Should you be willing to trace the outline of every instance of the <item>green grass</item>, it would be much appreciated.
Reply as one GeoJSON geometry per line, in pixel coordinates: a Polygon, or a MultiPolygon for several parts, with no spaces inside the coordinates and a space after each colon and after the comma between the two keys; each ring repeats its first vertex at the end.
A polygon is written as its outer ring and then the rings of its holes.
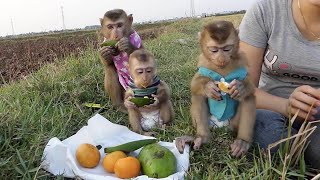
{"type": "MultiPolygon", "coordinates": [[[[95,112],[81,105],[85,102],[92,102],[106,105],[107,110],[100,113],[106,118],[116,123],[128,126],[127,115],[117,111],[112,106],[110,100],[103,90],[103,70],[97,56],[97,50],[90,48],[79,58],[70,57],[42,68],[22,81],[6,85],[0,88],[0,179],[64,179],[60,176],[56,178],[39,168],[44,147],[51,137],[57,137],[62,140],[77,132],[95,112]]],[[[157,59],[159,76],[169,84],[172,90],[172,99],[176,114],[176,118],[171,126],[165,131],[159,130],[159,139],[163,141],[172,141],[175,137],[186,134],[194,134],[189,113],[190,101],[189,83],[196,70],[196,58],[199,52],[197,34],[201,27],[209,18],[202,20],[184,20],[170,24],[164,34],[155,39],[144,41],[145,47],[153,53],[157,59]],[[180,43],[178,39],[184,39],[187,43],[180,43]]],[[[230,157],[229,150],[229,145],[233,140],[233,135],[227,129],[217,129],[212,131],[212,141],[199,151],[190,151],[190,168],[185,179],[280,179],[281,175],[281,159],[270,163],[266,154],[256,149],[250,158],[245,157],[238,159],[230,157]]],[[[220,17],[216,19],[225,19],[233,22],[237,25],[241,22],[242,15],[220,17]]],[[[293,177],[289,174],[299,175],[299,171],[295,169],[288,169],[285,177],[293,177]]]]}

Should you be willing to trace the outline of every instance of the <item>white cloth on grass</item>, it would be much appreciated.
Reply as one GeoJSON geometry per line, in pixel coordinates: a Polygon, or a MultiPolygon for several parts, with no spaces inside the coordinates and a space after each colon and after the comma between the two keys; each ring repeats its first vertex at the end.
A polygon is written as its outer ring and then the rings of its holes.
{"type": "MultiPolygon", "coordinates": [[[[101,162],[104,156],[103,148],[100,150],[101,158],[98,166],[92,169],[80,167],[75,157],[76,148],[83,143],[89,143],[95,145],[102,145],[102,147],[108,147],[114,146],[132,141],[151,138],[153,137],[144,136],[133,132],[124,126],[112,123],[99,114],[97,114],[88,120],[88,125],[83,127],[75,134],[62,141],[55,137],[49,140],[44,150],[41,164],[42,168],[55,175],[62,175],[65,177],[73,178],[77,176],[83,179],[90,180],[116,180],[120,179],[113,174],[107,172],[102,168],[101,162]]],[[[184,153],[180,154],[176,148],[174,142],[159,142],[159,144],[169,149],[174,154],[177,159],[177,172],[174,174],[160,180],[180,180],[184,179],[184,176],[189,167],[189,146],[186,146],[184,153]]],[[[133,178],[136,180],[146,180],[151,179],[144,175],[133,178]]],[[[129,154],[133,156],[137,156],[141,149],[139,149],[129,154]]]]}

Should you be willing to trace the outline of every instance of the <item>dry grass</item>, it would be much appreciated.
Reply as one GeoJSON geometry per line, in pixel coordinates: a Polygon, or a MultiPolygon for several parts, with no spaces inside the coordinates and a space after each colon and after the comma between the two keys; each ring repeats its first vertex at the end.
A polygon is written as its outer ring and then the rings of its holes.
{"type": "MultiPolygon", "coordinates": [[[[269,145],[268,148],[269,163],[272,164],[272,160],[271,149],[285,142],[286,142],[284,153],[284,157],[281,176],[281,179],[286,179],[288,169],[291,167],[295,167],[297,166],[299,162],[303,161],[303,165],[304,163],[304,154],[306,147],[307,149],[308,144],[307,140],[317,127],[318,126],[311,126],[314,124],[320,122],[320,120],[316,121],[309,122],[306,120],[304,120],[297,134],[293,135],[292,136],[290,131],[288,134],[289,137],[280,140],[274,143],[269,145]]],[[[297,117],[299,112],[299,109],[295,114],[290,120],[289,124],[289,128],[293,124],[297,117]]],[[[312,104],[309,111],[306,119],[307,119],[313,106],[312,104]]]]}

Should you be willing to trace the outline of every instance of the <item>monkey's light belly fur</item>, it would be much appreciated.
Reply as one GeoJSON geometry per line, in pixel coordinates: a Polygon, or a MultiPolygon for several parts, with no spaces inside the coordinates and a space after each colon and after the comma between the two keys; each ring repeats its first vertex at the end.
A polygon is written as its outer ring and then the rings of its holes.
{"type": "Polygon", "coordinates": [[[160,111],[158,110],[154,110],[156,111],[148,112],[141,112],[142,117],[141,120],[141,126],[143,130],[148,131],[149,131],[154,128],[157,127],[162,124],[162,120],[160,118],[160,111]]]}
{"type": "Polygon", "coordinates": [[[229,126],[230,124],[230,120],[228,119],[223,121],[219,121],[214,115],[211,115],[209,119],[209,126],[213,128],[220,128],[225,126],[229,126]]]}

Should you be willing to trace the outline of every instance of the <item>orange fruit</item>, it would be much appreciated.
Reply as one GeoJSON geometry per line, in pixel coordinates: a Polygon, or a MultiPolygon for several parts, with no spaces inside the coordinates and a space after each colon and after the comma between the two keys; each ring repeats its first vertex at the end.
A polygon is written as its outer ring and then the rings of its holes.
{"type": "Polygon", "coordinates": [[[86,168],[92,168],[98,165],[100,160],[100,153],[97,147],[93,145],[86,143],[79,145],[76,151],[76,158],[80,165],[86,168]]]}
{"type": "Polygon", "coordinates": [[[124,152],[120,151],[114,151],[114,152],[107,154],[104,158],[102,162],[102,164],[105,170],[110,173],[114,173],[114,168],[116,163],[119,159],[126,158],[127,156],[124,152]]]}
{"type": "Polygon", "coordinates": [[[137,158],[133,157],[127,157],[125,158],[119,159],[116,163],[114,169],[116,176],[123,179],[133,178],[139,175],[140,173],[141,166],[139,161],[137,158]]]}
{"type": "Polygon", "coordinates": [[[227,93],[228,93],[229,89],[228,85],[229,86],[230,85],[226,82],[219,82],[218,85],[219,89],[224,92],[227,93]]]}

